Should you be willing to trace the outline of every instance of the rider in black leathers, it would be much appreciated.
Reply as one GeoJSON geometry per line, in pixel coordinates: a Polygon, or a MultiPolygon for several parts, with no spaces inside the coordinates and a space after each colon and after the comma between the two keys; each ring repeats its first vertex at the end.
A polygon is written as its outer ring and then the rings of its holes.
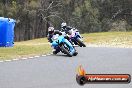
{"type": "MultiPolygon", "coordinates": [[[[78,30],[72,27],[68,26],[67,25],[64,21],[61,25],[61,31],[67,33],[65,34],[71,35],[72,33],[71,34],[72,31],[71,30],[75,31],[79,31],[78,30]]],[[[70,40],[69,36],[65,36],[66,40],[67,38],[71,44],[74,45],[72,41],[70,40]]]]}

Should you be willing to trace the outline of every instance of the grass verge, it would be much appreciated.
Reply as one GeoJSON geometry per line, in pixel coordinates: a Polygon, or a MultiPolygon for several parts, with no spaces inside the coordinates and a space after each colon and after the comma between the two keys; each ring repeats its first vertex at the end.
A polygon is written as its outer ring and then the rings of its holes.
{"type": "Polygon", "coordinates": [[[81,35],[84,37],[84,42],[86,42],[88,44],[99,45],[112,46],[117,47],[115,46],[122,47],[132,47],[132,32],[102,32],[100,33],[93,33],[85,34],[81,35]]]}
{"type": "MultiPolygon", "coordinates": [[[[14,47],[12,47],[0,48],[0,60],[3,60],[12,59],[26,57],[33,56],[37,55],[46,54],[50,52],[51,52],[51,48],[46,38],[39,38],[41,39],[28,40],[30,41],[15,42],[15,43],[14,47]]],[[[105,45],[117,47],[115,46],[123,47],[121,46],[126,47],[132,47],[132,32],[102,32],[100,33],[94,33],[82,34],[82,35],[84,38],[84,42],[88,44],[95,45],[105,45]]]]}
{"type": "Polygon", "coordinates": [[[50,52],[51,52],[51,48],[49,44],[48,43],[47,39],[45,38],[39,38],[41,39],[28,40],[30,41],[15,42],[15,43],[14,47],[10,47],[0,48],[0,60],[4,60],[11,59],[19,58],[32,56],[44,54],[46,54],[50,52]]]}

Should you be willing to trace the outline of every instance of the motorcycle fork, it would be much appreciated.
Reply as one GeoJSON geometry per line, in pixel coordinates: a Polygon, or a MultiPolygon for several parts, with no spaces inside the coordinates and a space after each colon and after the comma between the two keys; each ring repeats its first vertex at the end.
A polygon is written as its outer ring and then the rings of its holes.
{"type": "MultiPolygon", "coordinates": [[[[59,49],[62,45],[69,51],[70,51],[70,47],[65,43],[66,44],[62,43],[60,44],[59,45],[59,49]],[[68,46],[68,50],[67,48],[68,46]],[[65,47],[65,45],[66,45],[66,46],[65,47]]],[[[62,49],[61,51],[63,52],[62,49]]]]}

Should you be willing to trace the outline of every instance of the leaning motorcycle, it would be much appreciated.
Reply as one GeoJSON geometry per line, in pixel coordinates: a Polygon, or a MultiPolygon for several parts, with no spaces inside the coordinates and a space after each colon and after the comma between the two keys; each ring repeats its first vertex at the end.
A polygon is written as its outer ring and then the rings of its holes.
{"type": "Polygon", "coordinates": [[[64,38],[64,36],[57,34],[55,36],[54,34],[52,39],[53,41],[52,45],[59,53],[60,51],[65,54],[66,54],[70,57],[75,56],[78,54],[75,49],[72,45],[68,40],[64,38]]]}
{"type": "Polygon", "coordinates": [[[76,45],[79,45],[81,47],[86,47],[86,46],[83,41],[81,36],[78,30],[74,31],[73,29],[71,30],[69,30],[68,33],[70,40],[68,40],[72,42],[76,45]]]}

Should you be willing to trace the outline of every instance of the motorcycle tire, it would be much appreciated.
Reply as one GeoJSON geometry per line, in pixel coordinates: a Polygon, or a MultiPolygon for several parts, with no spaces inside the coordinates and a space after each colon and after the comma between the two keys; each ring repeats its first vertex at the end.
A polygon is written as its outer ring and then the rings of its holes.
{"type": "Polygon", "coordinates": [[[70,57],[72,57],[72,56],[68,50],[66,49],[65,48],[63,45],[60,47],[62,51],[70,57]]]}
{"type": "Polygon", "coordinates": [[[81,38],[77,39],[77,41],[80,47],[86,47],[86,45],[79,39],[81,38]]]}
{"type": "Polygon", "coordinates": [[[74,54],[73,55],[73,56],[77,56],[78,52],[76,50],[74,54]]]}

